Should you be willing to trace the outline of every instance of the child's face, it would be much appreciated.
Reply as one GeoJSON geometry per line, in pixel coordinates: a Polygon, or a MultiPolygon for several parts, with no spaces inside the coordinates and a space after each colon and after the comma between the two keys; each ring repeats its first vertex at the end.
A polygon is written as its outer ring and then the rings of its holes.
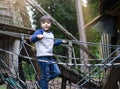
{"type": "Polygon", "coordinates": [[[51,22],[46,20],[47,21],[42,21],[41,24],[41,28],[45,30],[46,31],[48,31],[51,26],[51,22]]]}

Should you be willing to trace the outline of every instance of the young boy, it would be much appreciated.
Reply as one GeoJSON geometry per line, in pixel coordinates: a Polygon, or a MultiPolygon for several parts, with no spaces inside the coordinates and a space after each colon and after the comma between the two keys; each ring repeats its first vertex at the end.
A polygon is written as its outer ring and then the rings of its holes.
{"type": "Polygon", "coordinates": [[[39,81],[38,82],[38,83],[41,88],[42,89],[48,89],[48,82],[52,79],[56,78],[59,74],[60,76],[60,71],[58,66],[55,62],[54,58],[53,57],[53,47],[54,45],[58,45],[63,43],[67,43],[65,41],[59,40],[54,40],[54,36],[52,32],[49,31],[51,30],[49,30],[51,26],[51,19],[50,17],[45,15],[44,17],[43,15],[40,19],[40,21],[41,29],[36,30],[33,35],[32,35],[30,40],[32,41],[30,42],[35,42],[36,44],[36,50],[37,54],[36,55],[38,60],[38,64],[40,68],[41,72],[41,76],[39,81]]]}

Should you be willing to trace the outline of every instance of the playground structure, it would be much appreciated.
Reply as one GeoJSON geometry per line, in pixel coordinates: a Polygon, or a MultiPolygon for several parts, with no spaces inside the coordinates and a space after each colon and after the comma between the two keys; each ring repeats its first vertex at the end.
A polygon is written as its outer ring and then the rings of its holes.
{"type": "MultiPolygon", "coordinates": [[[[68,50],[68,56],[63,56],[55,54],[56,58],[60,60],[56,63],[58,63],[62,74],[59,79],[52,82],[50,82],[50,87],[52,87],[52,89],[66,89],[66,87],[72,89],[108,89],[104,87],[103,81],[107,81],[107,77],[106,73],[104,73],[106,69],[110,70],[113,68],[117,71],[119,71],[119,66],[120,64],[118,58],[119,60],[120,52],[119,45],[116,45],[100,43],[101,44],[90,42],[82,42],[78,40],[70,33],[59,24],[55,19],[51,17],[53,21],[54,24],[60,28],[60,30],[68,36],[71,40],[67,40],[69,44],[62,46],[67,48],[68,50]],[[94,46],[103,48],[102,50],[103,55],[107,49],[108,54],[103,57],[99,59],[94,56],[88,49],[83,46],[83,44],[85,44],[89,46],[94,46]],[[74,53],[74,44],[81,48],[83,50],[89,55],[89,59],[84,59],[76,58],[74,53]],[[72,69],[77,68],[81,66],[82,67],[88,68],[88,73],[82,73],[79,69],[79,72],[77,72],[72,69]],[[79,60],[87,60],[91,61],[95,60],[97,62],[91,62],[88,64],[81,64],[79,60]],[[62,61],[63,59],[68,61],[66,62],[62,61]],[[110,49],[114,49],[111,52],[110,49]],[[59,87],[55,86],[57,85],[61,86],[59,87]]],[[[1,12],[5,13],[3,14],[2,15],[0,21],[0,32],[1,36],[0,53],[0,77],[1,81],[0,82],[1,84],[5,84],[9,87],[13,89],[35,89],[39,88],[36,81],[39,79],[39,74],[36,63],[36,59],[34,53],[35,48],[34,47],[29,40],[30,35],[35,31],[30,27],[30,26],[29,17],[24,16],[24,11],[22,14],[19,10],[15,9],[19,7],[19,6],[13,9],[9,9],[5,7],[2,7],[1,12]],[[23,64],[22,63],[27,64],[28,68],[32,67],[35,77],[33,81],[32,76],[30,71],[28,70],[27,74],[24,74],[23,64]],[[8,16],[8,11],[7,10],[10,10],[13,14],[14,10],[14,9],[20,13],[18,14],[10,17],[10,15],[8,16]],[[22,18],[26,18],[29,23],[29,24],[26,24],[22,18]],[[26,80],[26,75],[31,79],[26,80]],[[19,16],[22,15],[23,17],[19,16]],[[3,11],[7,11],[7,12],[5,12],[3,11]],[[21,22],[16,22],[19,21],[21,22]]],[[[31,0],[26,0],[27,3],[36,9],[43,14],[45,14],[49,15],[45,10],[36,3],[31,0]]],[[[10,4],[10,0],[6,0],[8,4],[9,2],[10,4]]],[[[20,3],[16,1],[18,0],[13,0],[17,3],[20,3]]],[[[117,81],[118,86],[119,85],[119,81],[117,81]]],[[[110,88],[113,89],[115,88],[110,88]]]]}

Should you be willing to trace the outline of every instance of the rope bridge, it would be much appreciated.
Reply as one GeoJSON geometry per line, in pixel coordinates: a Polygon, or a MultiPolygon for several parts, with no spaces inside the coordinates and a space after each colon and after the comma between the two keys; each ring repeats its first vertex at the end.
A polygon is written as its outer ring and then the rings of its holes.
{"type": "MultiPolygon", "coordinates": [[[[114,48],[115,49],[109,56],[104,59],[100,60],[102,62],[96,63],[98,62],[98,59],[82,59],[74,57],[71,56],[71,58],[67,56],[60,55],[54,54],[54,56],[58,59],[57,64],[59,65],[66,66],[64,67],[73,72],[74,72],[80,76],[81,76],[81,79],[76,83],[68,83],[67,87],[81,88],[86,87],[86,84],[91,83],[98,86],[99,87],[101,87],[101,82],[104,77],[103,75],[103,71],[107,68],[109,68],[115,66],[119,66],[120,64],[120,63],[115,63],[115,61],[119,59],[120,55],[120,50],[118,45],[100,44],[89,42],[86,43],[78,41],[70,40],[66,40],[76,44],[86,44],[90,46],[106,46],[110,48],[114,48]],[[85,67],[86,67],[89,69],[89,73],[85,74],[80,72],[80,70],[76,71],[75,69],[76,69],[82,66],[85,67]],[[78,61],[81,60],[91,60],[96,62],[91,62],[91,64],[82,64],[78,61]],[[116,51],[117,53],[116,57],[111,57],[116,51]],[[72,62],[70,62],[68,61],[66,62],[64,61],[69,59],[72,59],[72,62]],[[111,59],[113,60],[110,60],[111,59]]],[[[8,59],[3,56],[5,55],[0,56],[0,78],[2,82],[3,84],[3,82],[10,87],[14,89],[18,88],[19,89],[35,89],[39,88],[39,87],[36,80],[40,79],[39,78],[39,75],[38,75],[34,65],[33,62],[34,61],[37,59],[33,57],[30,57],[29,53],[26,47],[27,45],[29,48],[30,49],[35,49],[35,47],[29,44],[24,38],[24,36],[29,36],[25,34],[22,34],[21,39],[21,43],[20,50],[19,54],[0,48],[0,53],[4,54],[15,55],[28,61],[30,62],[21,62],[25,65],[23,65],[24,69],[22,70],[18,70],[18,68],[13,68],[15,69],[15,73],[12,72],[8,64],[4,61],[8,59]],[[24,55],[20,54],[22,49],[24,49],[26,55],[24,55]],[[24,78],[20,78],[22,77],[20,75],[24,76],[24,78]],[[21,74],[22,72],[20,71],[23,71],[23,74],[21,74]]],[[[60,89],[60,87],[58,88],[54,88],[57,87],[53,84],[61,85],[61,81],[62,82],[60,78],[56,79],[58,80],[51,81],[49,84],[49,87],[52,87],[52,89],[60,89]]],[[[66,47],[69,47],[68,43],[66,47]]],[[[45,38],[48,39],[52,39],[50,38],[45,38]]],[[[38,61],[42,61],[44,60],[40,60],[38,61]]],[[[45,61],[43,62],[47,62],[49,61],[45,61]]],[[[12,60],[9,61],[13,62],[12,60]]]]}

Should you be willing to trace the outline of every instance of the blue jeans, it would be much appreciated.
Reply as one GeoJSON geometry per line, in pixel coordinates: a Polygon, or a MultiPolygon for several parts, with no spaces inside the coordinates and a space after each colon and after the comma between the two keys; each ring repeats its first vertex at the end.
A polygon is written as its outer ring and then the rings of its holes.
{"type": "Polygon", "coordinates": [[[40,68],[41,72],[40,81],[39,79],[38,83],[41,88],[42,89],[48,89],[48,83],[50,80],[55,78],[60,75],[60,71],[58,66],[55,62],[55,61],[52,56],[44,56],[42,57],[37,57],[38,59],[38,64],[40,68]],[[39,60],[43,60],[43,61],[39,61],[39,60]],[[48,61],[46,62],[42,62],[44,61],[48,61]]]}

